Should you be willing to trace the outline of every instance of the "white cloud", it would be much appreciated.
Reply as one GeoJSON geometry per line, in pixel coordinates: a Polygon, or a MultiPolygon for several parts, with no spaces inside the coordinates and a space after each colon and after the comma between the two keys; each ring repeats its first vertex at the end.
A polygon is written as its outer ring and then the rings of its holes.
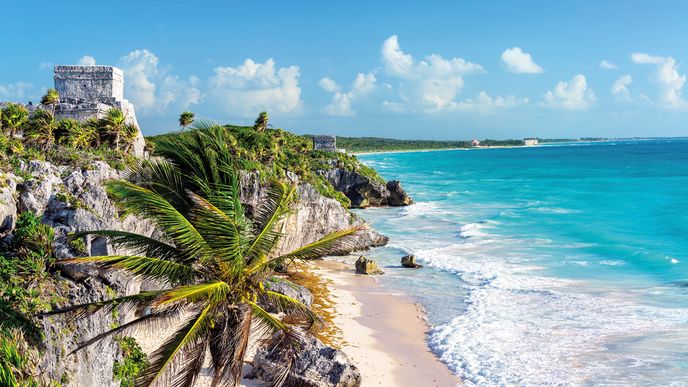
{"type": "Polygon", "coordinates": [[[426,111],[435,111],[452,107],[455,103],[455,99],[463,85],[463,75],[473,73],[485,72],[481,65],[469,62],[462,58],[445,59],[437,54],[428,55],[422,60],[417,61],[411,55],[404,52],[400,47],[397,36],[393,35],[384,42],[381,49],[381,54],[385,72],[388,76],[400,79],[399,89],[401,101],[397,102],[386,101],[388,110],[396,111],[420,109],[426,111]],[[400,103],[406,105],[402,110],[399,106],[400,103]],[[394,105],[394,109],[388,108],[394,105]]]}
{"type": "Polygon", "coordinates": [[[340,86],[336,82],[329,78],[322,78],[319,82],[320,86],[325,90],[333,94],[330,104],[326,106],[325,110],[329,115],[338,116],[350,116],[356,114],[351,105],[352,101],[370,93],[377,88],[376,81],[376,77],[371,73],[364,74],[359,72],[352,83],[351,89],[347,92],[343,93],[340,86]]]}
{"type": "Polygon", "coordinates": [[[78,60],[77,64],[80,65],[88,66],[92,66],[96,65],[96,61],[94,57],[93,56],[85,55],[78,60]]]}
{"type": "Polygon", "coordinates": [[[467,99],[457,104],[456,107],[459,110],[464,110],[477,111],[485,113],[489,113],[497,109],[509,108],[529,103],[529,98],[518,98],[512,95],[509,95],[505,97],[498,96],[494,98],[488,95],[485,91],[481,91],[475,99],[467,99]]]}
{"type": "Polygon", "coordinates": [[[686,76],[679,73],[676,61],[673,57],[652,56],[645,53],[632,53],[631,60],[638,64],[649,64],[656,65],[655,81],[660,90],[659,102],[662,107],[669,108],[684,108],[688,107],[688,103],[681,97],[682,89],[686,81],[686,76]]]}
{"type": "Polygon", "coordinates": [[[263,63],[257,63],[250,59],[246,59],[243,64],[235,67],[216,67],[214,71],[215,75],[210,78],[210,93],[214,101],[229,114],[245,117],[254,117],[261,111],[288,113],[297,111],[301,104],[301,89],[298,84],[299,72],[299,66],[294,66],[276,69],[275,61],[271,58],[263,63]]]}
{"type": "Polygon", "coordinates": [[[0,85],[0,102],[10,101],[15,102],[20,102],[24,103],[29,101],[27,100],[34,97],[34,89],[32,84],[27,82],[17,82],[5,85],[0,85]]]}
{"type": "Polygon", "coordinates": [[[326,78],[322,78],[319,82],[319,85],[326,91],[331,93],[335,93],[340,92],[340,86],[333,80],[329,78],[325,77],[326,78]]]}
{"type": "Polygon", "coordinates": [[[588,89],[586,78],[581,73],[573,77],[570,81],[566,82],[562,81],[558,82],[553,90],[546,92],[543,96],[543,105],[549,107],[570,110],[587,110],[596,99],[592,90],[588,89]]]}
{"type": "Polygon", "coordinates": [[[602,60],[599,65],[601,67],[599,68],[610,70],[615,70],[619,68],[619,66],[613,63],[606,60],[602,60]]]}
{"type": "Polygon", "coordinates": [[[529,53],[523,52],[521,48],[517,47],[513,47],[505,50],[501,55],[501,59],[505,64],[510,72],[517,73],[530,73],[528,74],[542,73],[543,71],[542,67],[535,63],[529,53]]]}
{"type": "Polygon", "coordinates": [[[169,74],[167,69],[159,68],[159,58],[152,52],[145,50],[135,50],[120,58],[119,65],[124,70],[125,80],[125,97],[134,103],[137,112],[150,113],[164,113],[172,109],[179,111],[187,109],[190,105],[199,103],[203,97],[198,87],[198,79],[193,75],[187,80],[181,79],[177,76],[169,74]]]}
{"type": "Polygon", "coordinates": [[[618,78],[613,84],[611,88],[611,93],[616,97],[622,99],[630,99],[630,93],[628,87],[633,81],[631,75],[625,74],[618,78]]]}

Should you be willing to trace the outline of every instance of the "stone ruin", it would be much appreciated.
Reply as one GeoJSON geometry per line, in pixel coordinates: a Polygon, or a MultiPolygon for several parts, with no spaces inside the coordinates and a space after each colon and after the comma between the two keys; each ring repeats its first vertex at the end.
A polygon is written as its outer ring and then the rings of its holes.
{"type": "MultiPolygon", "coordinates": [[[[71,118],[81,121],[91,118],[103,118],[109,109],[113,107],[120,109],[123,113],[127,123],[139,127],[136,117],[133,104],[124,98],[124,78],[123,71],[117,67],[105,66],[57,65],[54,69],[54,85],[59,95],[60,101],[55,110],[56,118],[71,118]]],[[[145,142],[140,131],[133,148],[135,154],[139,156],[143,155],[145,142]]]]}
{"type": "Polygon", "coordinates": [[[313,149],[316,150],[333,151],[337,151],[336,140],[336,136],[326,135],[313,135],[313,149]]]}
{"type": "MultiPolygon", "coordinates": [[[[118,108],[123,112],[127,124],[135,125],[139,130],[137,137],[133,145],[133,154],[140,157],[144,155],[145,142],[137,121],[133,104],[124,98],[124,78],[123,71],[117,67],[107,66],[58,65],[54,67],[54,86],[59,95],[59,102],[55,107],[55,115],[56,119],[71,118],[81,121],[92,118],[103,118],[111,107],[118,108]]],[[[30,102],[26,106],[31,114],[42,105],[35,105],[30,102]]],[[[6,106],[7,102],[0,102],[0,108],[6,106]]]]}

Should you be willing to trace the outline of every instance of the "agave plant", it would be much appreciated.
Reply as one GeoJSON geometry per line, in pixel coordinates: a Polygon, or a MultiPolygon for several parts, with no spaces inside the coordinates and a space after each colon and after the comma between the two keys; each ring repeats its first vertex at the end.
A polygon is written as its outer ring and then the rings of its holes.
{"type": "MultiPolygon", "coordinates": [[[[251,219],[247,218],[240,200],[240,190],[237,175],[231,163],[232,156],[223,140],[223,128],[214,127],[207,130],[195,130],[162,145],[170,160],[152,160],[131,169],[129,181],[113,181],[108,184],[109,191],[118,199],[125,209],[150,220],[162,234],[157,238],[112,230],[93,231],[80,234],[106,237],[117,247],[131,251],[132,255],[98,256],[69,259],[61,262],[75,264],[94,263],[104,269],[123,269],[135,276],[161,283],[160,289],[88,304],[72,306],[50,313],[67,313],[74,318],[81,318],[99,311],[110,311],[116,308],[133,308],[146,311],[133,320],[85,341],[80,348],[113,334],[121,334],[134,329],[174,326],[176,331],[150,356],[149,366],[140,376],[137,385],[193,385],[209,352],[212,365],[212,386],[237,385],[247,347],[252,338],[269,337],[284,345],[294,337],[294,327],[263,309],[265,303],[277,305],[289,315],[297,316],[309,327],[318,320],[309,308],[295,299],[269,290],[263,285],[277,262],[317,258],[336,248],[346,247],[356,227],[338,231],[286,254],[276,255],[274,250],[283,234],[282,223],[296,194],[295,186],[275,182],[251,219]]],[[[281,351],[288,357],[284,359],[284,378],[296,351],[281,351]]]]}

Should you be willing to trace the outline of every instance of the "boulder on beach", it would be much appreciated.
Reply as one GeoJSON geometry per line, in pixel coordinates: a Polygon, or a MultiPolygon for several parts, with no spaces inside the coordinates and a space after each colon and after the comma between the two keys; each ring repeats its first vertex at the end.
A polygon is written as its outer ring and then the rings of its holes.
{"type": "Polygon", "coordinates": [[[424,267],[423,266],[415,262],[415,257],[412,253],[401,258],[401,263],[402,267],[408,268],[412,268],[416,269],[424,267]]]}
{"type": "Polygon", "coordinates": [[[356,273],[361,274],[371,275],[384,274],[382,270],[379,268],[374,260],[370,260],[361,255],[355,263],[356,273]]]}
{"type": "Polygon", "coordinates": [[[361,385],[362,379],[360,372],[344,352],[327,346],[311,335],[299,330],[295,335],[296,345],[273,348],[264,347],[259,349],[253,360],[253,369],[251,373],[251,377],[257,377],[271,384],[283,369],[284,363],[283,357],[294,348],[300,348],[292,368],[282,386],[287,387],[357,387],[361,385]]]}

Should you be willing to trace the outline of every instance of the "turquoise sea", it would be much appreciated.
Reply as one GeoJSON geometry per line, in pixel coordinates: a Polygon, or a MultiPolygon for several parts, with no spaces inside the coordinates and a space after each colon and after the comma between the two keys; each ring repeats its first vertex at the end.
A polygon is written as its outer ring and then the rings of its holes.
{"type": "Polygon", "coordinates": [[[391,238],[389,246],[371,251],[368,255],[386,266],[381,283],[392,291],[408,293],[425,307],[432,329],[427,339],[431,348],[468,385],[686,385],[688,381],[688,140],[675,139],[566,144],[516,148],[373,154],[359,156],[363,162],[375,168],[387,179],[399,179],[417,203],[405,208],[361,209],[358,213],[391,238]],[[415,270],[399,268],[400,256],[412,252],[426,268],[415,270]]]}

